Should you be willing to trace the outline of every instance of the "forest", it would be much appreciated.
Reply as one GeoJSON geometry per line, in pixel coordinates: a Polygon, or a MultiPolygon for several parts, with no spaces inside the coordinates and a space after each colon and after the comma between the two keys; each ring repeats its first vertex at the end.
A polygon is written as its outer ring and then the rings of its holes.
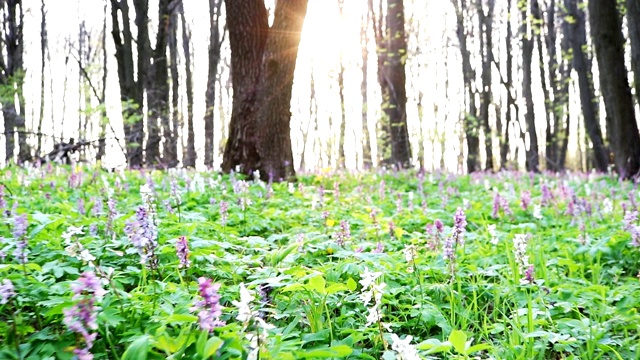
{"type": "Polygon", "coordinates": [[[0,359],[242,359],[372,359],[393,360],[472,359],[640,359],[640,234],[638,177],[640,173],[640,0],[124,0],[44,1],[0,0],[0,107],[0,359]]]}

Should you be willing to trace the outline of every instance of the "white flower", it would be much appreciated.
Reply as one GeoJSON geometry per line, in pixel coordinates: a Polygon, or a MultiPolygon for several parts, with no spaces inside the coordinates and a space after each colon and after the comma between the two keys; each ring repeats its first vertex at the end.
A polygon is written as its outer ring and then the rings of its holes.
{"type": "Polygon", "coordinates": [[[236,319],[244,324],[248,323],[253,316],[253,312],[251,311],[250,304],[254,299],[255,297],[252,292],[247,289],[243,282],[240,285],[240,301],[232,301],[233,305],[235,305],[238,309],[238,315],[236,319]]]}
{"type": "Polygon", "coordinates": [[[391,335],[392,343],[392,349],[398,353],[400,360],[419,360],[421,359],[418,354],[415,346],[410,344],[413,336],[409,335],[402,341],[397,335],[392,333],[391,335]]]}
{"type": "Polygon", "coordinates": [[[82,235],[83,233],[83,228],[82,226],[78,227],[73,226],[69,226],[66,231],[62,234],[62,238],[64,239],[66,243],[70,242],[71,237],[78,235],[82,235]]]}
{"type": "Polygon", "coordinates": [[[610,198],[606,198],[603,200],[602,211],[605,214],[611,214],[613,211],[613,204],[610,198]]]}
{"type": "Polygon", "coordinates": [[[488,225],[487,226],[487,230],[491,237],[491,241],[490,239],[491,244],[496,245],[498,244],[499,240],[496,233],[496,225],[494,224],[490,224],[488,225]]]}
{"type": "Polygon", "coordinates": [[[541,211],[541,206],[537,204],[534,204],[533,213],[533,217],[539,220],[542,220],[543,218],[541,211]]]}
{"type": "Polygon", "coordinates": [[[382,272],[370,272],[368,268],[365,268],[364,272],[361,275],[361,280],[359,281],[361,285],[362,285],[364,289],[369,288],[372,283],[375,282],[376,279],[382,275],[382,272]]]}

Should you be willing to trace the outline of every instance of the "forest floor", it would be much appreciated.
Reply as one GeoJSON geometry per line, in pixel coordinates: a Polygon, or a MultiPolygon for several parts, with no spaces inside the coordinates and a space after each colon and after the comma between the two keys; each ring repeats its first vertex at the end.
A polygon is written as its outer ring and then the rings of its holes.
{"type": "Polygon", "coordinates": [[[297,183],[264,183],[239,176],[185,171],[104,173],[91,168],[46,167],[1,169],[0,286],[0,358],[21,359],[103,359],[303,359],[640,359],[640,259],[637,185],[608,175],[582,174],[551,175],[510,172],[458,176],[441,173],[385,172],[362,174],[326,173],[299,175],[297,183]]]}

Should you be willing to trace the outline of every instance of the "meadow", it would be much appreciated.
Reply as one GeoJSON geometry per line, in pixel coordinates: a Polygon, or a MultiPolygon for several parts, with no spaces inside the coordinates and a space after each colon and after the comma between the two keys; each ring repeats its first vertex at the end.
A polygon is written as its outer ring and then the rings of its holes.
{"type": "Polygon", "coordinates": [[[267,183],[242,176],[181,170],[104,172],[90,167],[41,167],[0,169],[0,359],[513,359],[640,359],[640,260],[637,183],[619,181],[614,175],[573,173],[561,175],[508,172],[459,176],[442,173],[380,171],[368,174],[326,173],[299,175],[296,183],[267,183]]]}

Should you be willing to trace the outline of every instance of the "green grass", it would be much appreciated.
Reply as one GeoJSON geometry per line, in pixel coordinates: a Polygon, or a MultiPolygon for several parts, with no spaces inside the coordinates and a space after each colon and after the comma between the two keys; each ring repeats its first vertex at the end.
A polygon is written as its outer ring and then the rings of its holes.
{"type": "Polygon", "coordinates": [[[95,358],[116,359],[306,359],[335,358],[360,359],[400,359],[391,334],[403,339],[408,336],[422,359],[640,359],[640,305],[639,254],[623,224],[623,209],[635,209],[637,186],[608,176],[574,174],[563,176],[508,173],[455,176],[446,174],[386,173],[301,175],[297,184],[246,182],[239,177],[181,171],[104,173],[88,168],[46,168],[25,170],[16,168],[0,170],[7,207],[3,209],[0,246],[6,256],[0,264],[0,281],[10,279],[17,293],[0,306],[0,359],[73,359],[73,349],[84,347],[83,339],[64,325],[64,311],[77,303],[70,286],[88,269],[102,275],[106,295],[97,302],[97,336],[91,350],[95,358]],[[152,178],[158,226],[157,270],[140,264],[140,256],[125,233],[125,225],[143,203],[139,187],[152,178]],[[202,276],[220,284],[223,326],[210,333],[200,330],[193,303],[200,299],[197,280],[202,276]],[[463,207],[467,221],[464,244],[455,245],[455,262],[444,259],[442,247],[452,233],[455,211],[463,207]],[[14,254],[16,240],[12,231],[17,214],[28,217],[28,261],[22,264],[14,254]],[[528,234],[526,253],[533,268],[533,283],[522,282],[524,268],[514,254],[514,235],[528,234]],[[84,234],[70,238],[96,259],[90,263],[72,255],[62,235],[71,226],[83,228],[84,234]],[[240,283],[255,294],[249,321],[237,320],[240,283]],[[179,236],[188,237],[191,267],[180,269],[175,244],[179,236]],[[379,273],[371,302],[364,304],[362,275],[366,270],[379,273]],[[542,219],[534,218],[533,206],[542,204],[542,183],[548,187],[555,197],[541,207],[542,219]],[[495,190],[505,199],[512,214],[503,210],[492,216],[495,190]],[[349,224],[350,234],[341,245],[336,239],[343,221],[349,224]],[[118,215],[109,223],[107,199],[116,199],[118,215]],[[531,191],[531,204],[526,211],[519,205],[522,191],[531,191]],[[426,229],[438,219],[445,223],[442,235],[426,229]],[[373,303],[381,320],[366,323],[373,303]],[[487,225],[496,224],[497,244],[492,244],[487,225]],[[404,247],[413,245],[416,257],[407,261],[404,247]],[[228,203],[228,219],[221,221],[221,202],[228,203]],[[102,214],[91,211],[98,198],[104,203],[102,214]]]}

